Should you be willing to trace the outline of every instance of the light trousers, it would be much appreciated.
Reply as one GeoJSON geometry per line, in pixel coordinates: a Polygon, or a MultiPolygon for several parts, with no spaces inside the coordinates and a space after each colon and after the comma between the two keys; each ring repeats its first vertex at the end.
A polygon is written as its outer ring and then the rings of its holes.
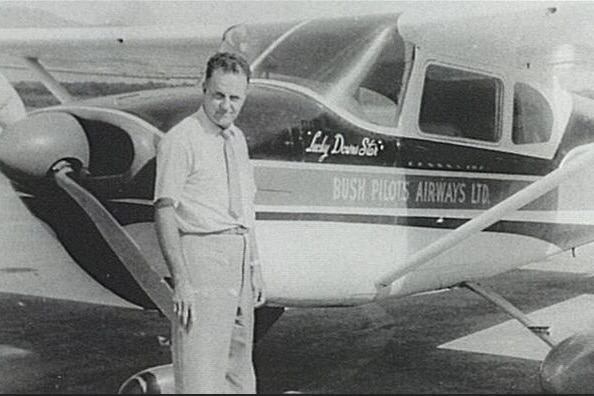
{"type": "Polygon", "coordinates": [[[191,281],[195,289],[192,323],[189,329],[183,328],[177,319],[172,322],[172,350],[176,387],[176,393],[235,393],[252,394],[256,393],[256,382],[252,358],[254,315],[254,306],[250,267],[247,262],[248,252],[247,235],[213,235],[203,236],[185,233],[181,238],[183,253],[190,272],[191,281]]]}

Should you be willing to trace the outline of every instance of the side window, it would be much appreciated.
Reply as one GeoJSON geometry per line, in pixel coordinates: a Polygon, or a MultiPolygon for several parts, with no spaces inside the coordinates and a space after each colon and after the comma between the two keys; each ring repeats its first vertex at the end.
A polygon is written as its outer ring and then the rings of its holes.
{"type": "Polygon", "coordinates": [[[524,144],[541,143],[549,141],[552,132],[553,120],[553,116],[552,111],[547,101],[538,91],[526,84],[522,83],[516,83],[514,87],[513,123],[512,136],[513,144],[524,144]]]}
{"type": "Polygon", "coordinates": [[[419,121],[420,130],[427,133],[445,136],[451,136],[490,142],[495,142],[500,139],[501,117],[502,81],[494,77],[473,72],[436,65],[431,65],[426,69],[419,121]]]}

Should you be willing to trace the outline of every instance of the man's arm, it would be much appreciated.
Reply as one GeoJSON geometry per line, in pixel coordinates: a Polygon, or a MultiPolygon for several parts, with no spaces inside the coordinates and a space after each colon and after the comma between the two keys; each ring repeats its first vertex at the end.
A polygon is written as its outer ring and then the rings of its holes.
{"type": "Polygon", "coordinates": [[[193,291],[185,261],[183,257],[179,232],[175,216],[175,212],[172,199],[162,198],[155,203],[155,223],[158,240],[166,262],[172,277],[174,288],[174,294],[173,298],[174,306],[174,313],[185,327],[189,327],[192,321],[193,301],[193,291]]]}
{"type": "Polygon", "coordinates": [[[261,269],[261,265],[258,248],[256,240],[256,234],[255,229],[252,229],[249,234],[250,252],[251,253],[249,258],[252,271],[252,286],[254,294],[254,298],[255,308],[262,306],[265,302],[266,298],[265,291],[265,286],[263,280],[261,269]]]}

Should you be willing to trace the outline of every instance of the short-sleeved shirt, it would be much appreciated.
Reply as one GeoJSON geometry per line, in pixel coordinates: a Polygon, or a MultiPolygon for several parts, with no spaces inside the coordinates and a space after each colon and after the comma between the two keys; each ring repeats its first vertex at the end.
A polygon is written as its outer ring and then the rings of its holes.
{"type": "Polygon", "coordinates": [[[224,149],[225,139],[222,134],[222,129],[208,118],[201,107],[198,112],[184,119],[170,130],[159,143],[157,154],[157,166],[154,199],[168,198],[173,200],[178,227],[182,233],[213,233],[240,226],[252,229],[255,219],[253,203],[256,191],[252,166],[249,160],[248,149],[243,132],[234,125],[227,128],[231,133],[230,143],[233,144],[240,170],[241,193],[243,208],[243,217],[237,220],[229,213],[229,192],[224,149]]]}

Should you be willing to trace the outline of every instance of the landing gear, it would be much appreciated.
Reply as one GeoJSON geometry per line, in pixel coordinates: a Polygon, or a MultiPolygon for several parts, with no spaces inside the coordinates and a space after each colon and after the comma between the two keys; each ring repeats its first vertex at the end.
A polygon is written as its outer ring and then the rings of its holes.
{"type": "Polygon", "coordinates": [[[550,335],[549,327],[534,324],[531,319],[502,296],[498,294],[477,282],[466,281],[460,285],[469,289],[497,306],[517,320],[550,347],[552,347],[557,344],[550,335]]]}

